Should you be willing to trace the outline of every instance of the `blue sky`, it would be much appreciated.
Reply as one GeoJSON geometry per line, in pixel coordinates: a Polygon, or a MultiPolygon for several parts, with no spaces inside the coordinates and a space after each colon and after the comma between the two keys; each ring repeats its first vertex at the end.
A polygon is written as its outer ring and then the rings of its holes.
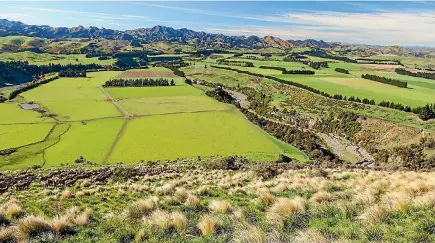
{"type": "Polygon", "coordinates": [[[232,35],[256,35],[260,36],[271,35],[280,37],[284,39],[305,39],[309,38],[343,42],[386,45],[431,46],[435,46],[435,2],[283,2],[127,2],[0,2],[0,18],[5,18],[31,24],[72,27],[77,25],[102,27],[122,30],[159,25],[170,26],[176,28],[187,28],[199,31],[232,35]]]}

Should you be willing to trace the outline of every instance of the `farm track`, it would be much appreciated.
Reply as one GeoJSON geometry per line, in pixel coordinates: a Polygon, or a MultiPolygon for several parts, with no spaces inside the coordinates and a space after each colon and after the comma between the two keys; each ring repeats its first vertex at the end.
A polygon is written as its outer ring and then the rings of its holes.
{"type": "Polygon", "coordinates": [[[116,106],[119,111],[127,118],[131,117],[131,114],[124,109],[117,101],[117,100],[114,99],[104,88],[100,86],[100,90],[104,93],[106,97],[110,99],[111,103],[116,106]]]}
{"type": "Polygon", "coordinates": [[[122,136],[124,132],[126,127],[129,120],[127,119],[126,119],[119,131],[116,137],[111,146],[107,152],[104,159],[103,158],[102,164],[106,164],[110,156],[113,152],[117,144],[122,136]]]}
{"type": "Polygon", "coordinates": [[[60,142],[62,136],[68,132],[71,127],[71,124],[68,124],[68,128],[61,134],[57,137],[57,141],[45,148],[44,148],[42,152],[43,164],[42,166],[44,166],[46,162],[45,155],[46,150],[52,147],[60,142]]]}

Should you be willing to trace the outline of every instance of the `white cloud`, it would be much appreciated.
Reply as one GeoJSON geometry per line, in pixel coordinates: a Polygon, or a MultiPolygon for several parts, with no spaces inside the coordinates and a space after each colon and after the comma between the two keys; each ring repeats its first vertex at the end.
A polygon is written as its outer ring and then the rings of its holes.
{"type": "Polygon", "coordinates": [[[73,15],[77,15],[85,17],[102,19],[113,20],[125,20],[138,19],[149,20],[153,20],[153,18],[148,17],[144,16],[132,15],[123,15],[111,14],[95,12],[74,11],[74,10],[55,9],[51,8],[43,8],[25,7],[21,7],[21,9],[24,9],[38,11],[53,12],[69,14],[73,15]]]}
{"type": "Polygon", "coordinates": [[[234,18],[250,20],[257,20],[268,21],[261,17],[249,16],[244,16],[227,14],[219,12],[207,11],[208,10],[189,8],[179,7],[175,6],[165,5],[154,4],[146,3],[134,3],[137,5],[152,7],[157,8],[171,9],[176,10],[183,11],[191,13],[205,15],[210,16],[223,17],[230,18],[234,18]]]}

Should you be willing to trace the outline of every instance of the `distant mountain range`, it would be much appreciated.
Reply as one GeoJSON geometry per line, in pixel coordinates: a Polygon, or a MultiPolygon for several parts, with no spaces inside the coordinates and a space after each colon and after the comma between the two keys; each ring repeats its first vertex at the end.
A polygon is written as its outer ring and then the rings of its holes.
{"type": "Polygon", "coordinates": [[[180,29],[176,29],[164,26],[155,26],[151,28],[141,28],[123,31],[94,27],[87,27],[79,26],[70,28],[64,27],[53,27],[46,25],[30,25],[17,21],[10,21],[6,19],[0,19],[0,36],[5,36],[20,35],[52,39],[77,38],[81,38],[117,40],[146,43],[161,41],[176,42],[182,44],[187,44],[202,48],[226,49],[239,48],[253,48],[276,47],[280,48],[307,47],[333,49],[344,54],[360,56],[367,56],[383,54],[394,55],[401,55],[423,57],[435,57],[435,50],[430,48],[409,48],[397,46],[354,45],[338,42],[327,42],[320,40],[309,39],[303,40],[284,40],[280,38],[271,36],[260,37],[256,36],[231,36],[220,34],[213,34],[200,31],[195,31],[184,28],[180,29]]]}
{"type": "Polygon", "coordinates": [[[70,28],[62,27],[52,27],[45,25],[28,25],[18,21],[10,21],[6,19],[0,19],[0,36],[22,35],[36,37],[53,39],[70,38],[103,38],[111,40],[139,40],[147,42],[163,41],[176,42],[183,44],[189,44],[207,48],[246,48],[277,47],[281,48],[304,47],[331,48],[341,45],[341,43],[328,43],[321,40],[319,41],[311,39],[303,40],[284,40],[277,37],[267,36],[261,38],[257,36],[229,36],[221,34],[213,34],[195,31],[184,28],[180,29],[176,29],[164,26],[157,26],[150,28],[140,28],[132,30],[121,31],[103,28],[78,26],[70,28]]]}

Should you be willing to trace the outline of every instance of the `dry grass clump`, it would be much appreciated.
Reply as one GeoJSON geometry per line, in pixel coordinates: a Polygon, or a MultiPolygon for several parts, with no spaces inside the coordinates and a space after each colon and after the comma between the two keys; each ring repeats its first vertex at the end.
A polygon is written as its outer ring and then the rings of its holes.
{"type": "Polygon", "coordinates": [[[286,217],[299,213],[305,212],[307,207],[307,203],[306,200],[300,197],[298,197],[294,199],[284,198],[278,198],[275,203],[271,206],[267,212],[266,216],[269,221],[273,224],[274,224],[280,228],[283,228],[283,219],[286,217]]]}
{"type": "Polygon", "coordinates": [[[417,181],[416,181],[409,184],[405,187],[405,191],[411,195],[413,196],[422,194],[423,193],[428,191],[429,190],[429,186],[424,182],[421,180],[417,181]]]}
{"type": "Polygon", "coordinates": [[[80,186],[83,187],[88,187],[92,184],[91,183],[88,179],[83,179],[85,180],[81,181],[80,186]]]}
{"type": "Polygon", "coordinates": [[[404,212],[408,212],[410,209],[412,205],[412,201],[408,193],[403,191],[394,191],[387,194],[383,197],[383,202],[385,202],[392,210],[396,210],[404,212]]]}
{"type": "Polygon", "coordinates": [[[173,197],[175,201],[180,203],[181,202],[185,200],[188,194],[185,188],[177,188],[174,193],[173,197]]]}
{"type": "Polygon", "coordinates": [[[249,225],[245,227],[243,227],[240,229],[236,230],[234,239],[232,240],[236,243],[263,243],[267,242],[267,236],[264,231],[260,228],[256,226],[253,226],[249,225]]]}
{"type": "Polygon", "coordinates": [[[17,233],[19,241],[27,242],[30,236],[41,235],[39,234],[45,233],[53,231],[52,230],[51,224],[48,222],[43,218],[39,216],[35,216],[31,215],[20,220],[18,224],[18,231],[17,233]]]}
{"type": "Polygon", "coordinates": [[[53,232],[61,234],[70,229],[71,225],[65,217],[56,217],[58,218],[54,218],[51,223],[51,228],[53,232]]]}
{"type": "Polygon", "coordinates": [[[6,228],[0,229],[0,242],[16,242],[16,227],[10,227],[6,228]]]}
{"type": "Polygon", "coordinates": [[[414,204],[417,206],[426,207],[434,207],[435,205],[435,191],[431,191],[415,198],[414,200],[414,204]]]}
{"type": "Polygon", "coordinates": [[[2,210],[5,216],[10,219],[17,218],[18,218],[24,215],[24,213],[21,207],[16,200],[11,200],[4,205],[3,204],[2,210]]]}
{"type": "Polygon", "coordinates": [[[276,198],[268,189],[264,188],[258,191],[258,196],[260,200],[260,202],[264,205],[268,206],[275,202],[276,198]]]}
{"type": "Polygon", "coordinates": [[[186,198],[185,205],[189,207],[194,208],[198,207],[199,203],[200,205],[200,200],[195,195],[191,194],[188,194],[186,198]]]}
{"type": "Polygon", "coordinates": [[[171,214],[172,222],[175,229],[179,232],[184,232],[186,231],[188,226],[188,222],[187,218],[183,213],[179,212],[175,212],[171,214]]]}
{"type": "Polygon", "coordinates": [[[209,202],[208,208],[213,211],[219,213],[226,213],[230,211],[231,210],[231,206],[227,201],[223,200],[213,200],[209,202]]]}
{"type": "Polygon", "coordinates": [[[98,191],[98,189],[94,188],[96,189],[92,189],[84,190],[76,192],[76,196],[78,197],[89,196],[96,194],[98,191]]]}
{"type": "Polygon", "coordinates": [[[211,195],[212,191],[213,190],[209,187],[211,186],[206,185],[202,185],[204,186],[199,187],[196,191],[197,194],[201,196],[210,195],[211,195]]]}
{"type": "Polygon", "coordinates": [[[204,215],[200,220],[197,226],[198,228],[204,236],[209,236],[215,234],[216,230],[217,222],[215,219],[208,217],[210,216],[204,215]]]}
{"type": "Polygon", "coordinates": [[[312,195],[311,200],[314,204],[315,203],[319,204],[329,202],[333,200],[333,198],[331,194],[325,191],[318,191],[312,195]]]}
{"type": "Polygon", "coordinates": [[[149,217],[146,222],[147,222],[152,226],[156,227],[163,230],[167,230],[174,229],[181,233],[186,231],[188,226],[188,219],[183,213],[179,212],[170,213],[166,211],[160,210],[155,210],[149,217]]]}
{"type": "Polygon", "coordinates": [[[239,207],[233,210],[233,214],[237,219],[241,221],[245,220],[245,216],[244,212],[242,208],[239,207]]]}
{"type": "Polygon", "coordinates": [[[383,208],[378,205],[373,205],[365,211],[361,218],[367,223],[371,225],[376,225],[380,223],[383,219],[385,215],[385,212],[383,208]]]}
{"type": "Polygon", "coordinates": [[[72,220],[75,225],[78,226],[83,226],[88,224],[91,213],[91,211],[90,209],[86,209],[82,214],[78,215],[72,220]]]}
{"type": "Polygon", "coordinates": [[[73,195],[69,189],[68,188],[64,188],[66,189],[62,192],[62,197],[66,199],[73,197],[73,195]]]}
{"type": "Polygon", "coordinates": [[[171,216],[168,212],[161,210],[156,210],[151,214],[149,219],[151,224],[152,225],[156,226],[161,229],[166,230],[170,229],[172,226],[172,220],[171,216]]]}
{"type": "Polygon", "coordinates": [[[140,218],[154,210],[157,206],[157,198],[155,198],[151,197],[151,198],[139,200],[128,205],[125,211],[124,210],[124,215],[129,219],[133,220],[140,219],[140,218]]]}
{"type": "Polygon", "coordinates": [[[302,198],[299,197],[294,199],[293,200],[288,198],[278,198],[276,202],[272,205],[268,211],[268,214],[275,214],[284,217],[297,213],[304,212],[306,209],[306,201],[302,198]]]}
{"type": "Polygon", "coordinates": [[[296,237],[294,238],[294,242],[299,243],[326,243],[330,242],[321,234],[317,231],[310,229],[306,229],[308,230],[299,231],[296,233],[296,237]]]}

